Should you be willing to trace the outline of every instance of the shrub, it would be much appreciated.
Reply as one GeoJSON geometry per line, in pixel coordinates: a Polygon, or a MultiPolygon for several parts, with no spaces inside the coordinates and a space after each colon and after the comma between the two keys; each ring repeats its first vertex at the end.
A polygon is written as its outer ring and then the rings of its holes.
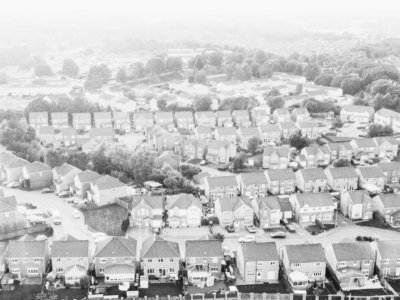
{"type": "Polygon", "coordinates": [[[71,285],[67,283],[66,285],[65,283],[65,289],[67,290],[71,288],[71,285]]]}
{"type": "Polygon", "coordinates": [[[86,210],[87,208],[86,204],[84,203],[80,203],[77,205],[77,209],[83,211],[81,210],[86,210]]]}
{"type": "Polygon", "coordinates": [[[363,241],[363,237],[361,236],[357,236],[356,239],[356,241],[363,241]]]}
{"type": "Polygon", "coordinates": [[[224,241],[225,237],[223,234],[219,233],[215,233],[213,236],[214,238],[222,242],[224,241]]]}
{"type": "Polygon", "coordinates": [[[214,225],[219,225],[219,221],[218,217],[212,216],[214,217],[210,217],[208,220],[213,222],[214,225]]]}

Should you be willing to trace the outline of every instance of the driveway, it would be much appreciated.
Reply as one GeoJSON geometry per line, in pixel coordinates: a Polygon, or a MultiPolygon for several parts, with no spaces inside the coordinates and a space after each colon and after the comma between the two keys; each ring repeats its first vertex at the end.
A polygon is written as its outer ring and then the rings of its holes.
{"type": "Polygon", "coordinates": [[[340,130],[342,131],[337,133],[339,134],[336,136],[343,137],[351,137],[360,138],[359,135],[368,133],[366,132],[368,131],[363,131],[356,128],[361,125],[358,123],[348,123],[349,125],[349,127],[342,127],[340,130]]]}
{"type": "Polygon", "coordinates": [[[133,149],[137,144],[141,143],[142,139],[145,138],[145,137],[142,132],[136,133],[132,131],[131,133],[123,135],[116,135],[120,143],[124,143],[128,148],[133,149]]]}

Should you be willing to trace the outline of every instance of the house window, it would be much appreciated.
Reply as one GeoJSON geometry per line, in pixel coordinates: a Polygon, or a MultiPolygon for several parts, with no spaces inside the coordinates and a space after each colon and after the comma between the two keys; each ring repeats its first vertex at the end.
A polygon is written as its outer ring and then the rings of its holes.
{"type": "Polygon", "coordinates": [[[131,262],[131,259],[130,258],[126,258],[125,261],[125,262],[129,263],[127,262],[131,262]]]}
{"type": "Polygon", "coordinates": [[[12,263],[17,263],[19,261],[16,259],[12,259],[12,263]]]}
{"type": "Polygon", "coordinates": [[[170,273],[174,273],[174,268],[170,268],[169,271],[170,273]]]}
{"type": "Polygon", "coordinates": [[[56,273],[63,273],[63,268],[56,268],[56,273]]]}
{"type": "Polygon", "coordinates": [[[271,265],[276,265],[276,262],[275,261],[271,261],[270,264],[271,265]]]}
{"type": "Polygon", "coordinates": [[[384,264],[389,264],[389,259],[385,259],[384,262],[384,264]]]}
{"type": "Polygon", "coordinates": [[[346,263],[344,262],[340,262],[339,265],[342,266],[346,266],[346,263]]]}
{"type": "Polygon", "coordinates": [[[28,269],[28,274],[38,274],[39,273],[37,268],[33,269],[28,269]]]}
{"type": "Polygon", "coordinates": [[[148,263],[152,263],[152,259],[148,259],[148,263]]]}
{"type": "Polygon", "coordinates": [[[99,273],[104,273],[104,269],[106,268],[99,268],[99,273]]]}
{"type": "Polygon", "coordinates": [[[211,272],[218,272],[219,270],[219,268],[217,267],[211,267],[211,272]]]}
{"type": "Polygon", "coordinates": [[[105,263],[106,261],[106,259],[105,258],[101,258],[100,261],[100,263],[105,263]]]}
{"type": "Polygon", "coordinates": [[[293,268],[300,268],[301,266],[301,264],[299,263],[294,263],[293,266],[293,268]]]}
{"type": "Polygon", "coordinates": [[[83,258],[79,258],[78,261],[82,262],[83,260],[83,258]]]}
{"type": "Polygon", "coordinates": [[[400,259],[397,259],[396,262],[398,264],[400,264],[400,259]]]}
{"type": "Polygon", "coordinates": [[[320,267],[321,265],[320,261],[319,263],[318,261],[316,264],[315,262],[315,267],[320,267]]]}
{"type": "Polygon", "coordinates": [[[35,258],[34,261],[35,263],[39,263],[40,261],[40,259],[39,258],[35,258]]]}
{"type": "Polygon", "coordinates": [[[147,272],[149,274],[154,274],[154,269],[148,269],[147,272]]]}
{"type": "Polygon", "coordinates": [[[353,261],[353,265],[357,265],[358,263],[358,261],[353,261]]]}
{"type": "Polygon", "coordinates": [[[161,258],[157,260],[159,261],[157,262],[162,263],[163,261],[163,259],[161,258]]]}
{"type": "Polygon", "coordinates": [[[364,265],[370,265],[370,261],[364,261],[364,265]]]}
{"type": "Polygon", "coordinates": [[[26,258],[22,261],[25,263],[27,263],[27,259],[26,258]]]}
{"type": "Polygon", "coordinates": [[[67,262],[70,262],[71,260],[71,258],[67,258],[67,262]]]}
{"type": "Polygon", "coordinates": [[[60,263],[58,262],[61,262],[61,260],[62,259],[58,258],[57,257],[56,262],[60,263]]]}
{"type": "Polygon", "coordinates": [[[116,258],[112,258],[112,263],[116,263],[116,258]]]}
{"type": "Polygon", "coordinates": [[[14,269],[12,269],[12,273],[15,274],[19,274],[20,273],[20,269],[16,268],[14,269]]]}
{"type": "Polygon", "coordinates": [[[170,263],[173,263],[174,261],[173,257],[172,259],[171,257],[169,260],[170,263]]]}
{"type": "Polygon", "coordinates": [[[313,277],[321,277],[322,276],[322,272],[314,272],[313,275],[313,277]]]}
{"type": "Polygon", "coordinates": [[[263,263],[261,262],[257,262],[257,266],[263,266],[263,263]]]}

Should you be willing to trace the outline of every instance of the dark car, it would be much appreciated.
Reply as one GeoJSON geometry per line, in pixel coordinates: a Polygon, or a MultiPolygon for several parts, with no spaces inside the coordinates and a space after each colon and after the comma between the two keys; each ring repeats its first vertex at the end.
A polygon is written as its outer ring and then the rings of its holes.
{"type": "Polygon", "coordinates": [[[280,222],[282,225],[287,225],[290,223],[286,220],[288,219],[281,219],[280,222]]]}
{"type": "Polygon", "coordinates": [[[61,198],[65,198],[73,196],[72,195],[72,193],[68,191],[63,191],[65,192],[61,192],[58,196],[61,198]]]}
{"type": "Polygon", "coordinates": [[[287,231],[291,233],[296,232],[296,230],[294,226],[289,224],[284,227],[288,230],[287,231]]]}
{"type": "Polygon", "coordinates": [[[53,193],[55,191],[53,189],[49,188],[44,188],[42,191],[43,194],[49,193],[53,193]]]}
{"type": "Polygon", "coordinates": [[[286,236],[285,232],[277,232],[270,235],[272,236],[270,237],[275,238],[285,238],[286,236]]]}
{"type": "Polygon", "coordinates": [[[233,225],[229,225],[225,227],[228,232],[231,233],[235,232],[235,227],[233,225]]]}

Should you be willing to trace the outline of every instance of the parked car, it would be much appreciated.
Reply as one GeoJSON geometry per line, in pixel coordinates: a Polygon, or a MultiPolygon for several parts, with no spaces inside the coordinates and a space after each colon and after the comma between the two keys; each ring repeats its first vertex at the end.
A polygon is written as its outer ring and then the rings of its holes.
{"type": "Polygon", "coordinates": [[[345,127],[349,127],[351,125],[348,123],[346,123],[342,126],[345,127]]]}
{"type": "Polygon", "coordinates": [[[61,198],[65,198],[73,196],[71,195],[73,194],[69,191],[65,191],[58,194],[60,195],[57,195],[61,198]]]}
{"type": "Polygon", "coordinates": [[[77,205],[82,204],[87,204],[88,201],[85,199],[81,199],[77,201],[72,202],[77,205]]]}
{"type": "Polygon", "coordinates": [[[272,120],[267,121],[271,124],[275,124],[275,122],[276,121],[272,120]]]}
{"type": "Polygon", "coordinates": [[[287,231],[292,233],[296,231],[295,227],[292,225],[289,224],[284,227],[288,230],[287,231]]]}
{"type": "Polygon", "coordinates": [[[207,161],[206,160],[202,160],[200,163],[201,166],[205,166],[207,163],[207,161]]]}
{"type": "Polygon", "coordinates": [[[367,137],[367,134],[363,133],[364,134],[359,134],[358,136],[363,138],[367,137]]]}
{"type": "Polygon", "coordinates": [[[287,225],[290,223],[286,220],[288,219],[281,219],[280,222],[282,225],[287,225]]]}
{"type": "Polygon", "coordinates": [[[49,193],[53,193],[55,191],[53,189],[49,188],[44,188],[42,191],[43,194],[49,193]]]}
{"type": "Polygon", "coordinates": [[[75,198],[71,198],[73,199],[73,203],[77,204],[83,202],[83,203],[87,203],[87,200],[85,199],[83,199],[79,197],[73,197],[75,198]]]}
{"type": "Polygon", "coordinates": [[[43,217],[32,215],[34,216],[31,216],[29,220],[30,224],[34,225],[39,224],[44,224],[46,223],[43,217]]]}
{"type": "Polygon", "coordinates": [[[75,210],[73,213],[73,216],[75,219],[80,218],[80,214],[79,211],[75,210]]]}
{"type": "Polygon", "coordinates": [[[274,232],[276,233],[272,233],[271,236],[273,238],[284,238],[286,237],[286,233],[284,232],[274,232]]]}
{"type": "Polygon", "coordinates": [[[242,243],[255,243],[256,241],[255,237],[250,235],[247,236],[243,237],[241,237],[239,238],[239,242],[242,243]]]}
{"type": "Polygon", "coordinates": [[[235,232],[235,228],[234,225],[229,225],[224,228],[230,233],[235,232]]]}
{"type": "Polygon", "coordinates": [[[106,239],[108,237],[105,233],[97,232],[99,233],[94,233],[92,236],[95,242],[97,242],[101,240],[106,239]]]}
{"type": "Polygon", "coordinates": [[[248,225],[246,228],[249,233],[256,233],[256,231],[257,231],[255,226],[253,225],[248,225]]]}
{"type": "Polygon", "coordinates": [[[40,235],[36,237],[36,241],[40,241],[47,240],[47,237],[44,235],[40,235]]]}
{"type": "Polygon", "coordinates": [[[16,188],[20,186],[20,183],[18,182],[12,182],[8,184],[7,183],[6,187],[11,188],[16,188]]]}
{"type": "Polygon", "coordinates": [[[53,224],[56,225],[60,225],[62,224],[62,220],[60,216],[55,216],[53,219],[53,224]]]}

